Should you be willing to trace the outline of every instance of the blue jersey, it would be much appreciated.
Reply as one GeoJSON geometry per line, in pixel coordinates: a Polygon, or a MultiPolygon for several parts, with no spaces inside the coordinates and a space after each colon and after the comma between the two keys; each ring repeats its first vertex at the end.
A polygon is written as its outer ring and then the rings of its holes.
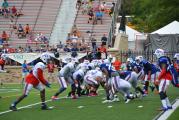
{"type": "Polygon", "coordinates": [[[145,60],[144,60],[140,63],[143,67],[144,73],[146,75],[148,75],[149,71],[151,71],[151,74],[155,74],[158,70],[159,72],[159,70],[155,65],[150,63],[149,61],[145,60]]]}
{"type": "Polygon", "coordinates": [[[22,71],[23,73],[28,72],[27,64],[23,63],[22,66],[22,71]]]}
{"type": "Polygon", "coordinates": [[[134,65],[134,63],[130,63],[126,65],[127,69],[127,71],[133,71],[134,65]]]}
{"type": "Polygon", "coordinates": [[[120,71],[119,76],[120,74],[120,78],[124,79],[129,75],[130,75],[132,71],[120,71]]]}
{"type": "Polygon", "coordinates": [[[111,74],[114,72],[116,72],[116,70],[114,70],[113,66],[110,64],[102,64],[101,63],[100,68],[102,72],[105,70],[109,71],[108,72],[109,77],[111,77],[111,74]]]}

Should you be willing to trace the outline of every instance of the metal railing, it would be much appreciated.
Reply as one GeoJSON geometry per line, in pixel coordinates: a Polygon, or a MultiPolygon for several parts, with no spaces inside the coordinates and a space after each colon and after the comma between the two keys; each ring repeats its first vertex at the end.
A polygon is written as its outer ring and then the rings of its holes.
{"type": "Polygon", "coordinates": [[[110,29],[108,33],[108,45],[111,45],[112,47],[112,41],[115,31],[116,23],[119,12],[121,8],[121,6],[122,0],[117,0],[117,2],[116,2],[114,10],[112,16],[112,21],[110,29]]]}

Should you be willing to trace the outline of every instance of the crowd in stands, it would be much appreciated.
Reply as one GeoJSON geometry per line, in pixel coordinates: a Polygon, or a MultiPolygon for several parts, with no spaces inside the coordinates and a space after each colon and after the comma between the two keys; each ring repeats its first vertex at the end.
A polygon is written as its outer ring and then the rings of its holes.
{"type": "MultiPolygon", "coordinates": [[[[27,42],[29,43],[36,42],[41,42],[47,45],[46,47],[37,47],[35,50],[31,48],[30,43],[29,46],[24,48],[20,46],[16,49],[8,48],[2,48],[1,47],[0,52],[10,53],[29,52],[43,52],[48,50],[49,51],[56,49],[55,51],[68,52],[85,52],[90,51],[91,46],[90,48],[89,42],[86,42],[84,37],[80,31],[78,29],[76,25],[73,26],[71,31],[68,35],[66,39],[66,43],[64,43],[60,42],[56,47],[49,47],[48,45],[49,41],[47,37],[42,33],[41,32],[37,33],[32,33],[31,28],[29,24],[24,25],[20,24],[16,25],[14,18],[23,15],[22,10],[17,10],[16,6],[9,7],[7,0],[4,0],[3,5],[2,3],[2,8],[0,8],[0,14],[3,16],[8,18],[10,15],[10,27],[17,36],[19,38],[28,38],[27,42]],[[4,13],[4,11],[8,11],[8,14],[4,13]]],[[[82,9],[82,14],[85,15],[89,16],[89,19],[87,23],[88,24],[90,23],[94,25],[99,23],[104,24],[102,20],[105,13],[106,14],[112,15],[114,8],[114,3],[110,7],[104,2],[100,2],[96,4],[91,3],[96,0],[78,0],[76,5],[77,9],[82,9]]],[[[95,36],[90,38],[91,40],[92,47],[93,49],[91,50],[95,55],[97,51],[98,52],[106,54],[106,50],[107,46],[106,45],[107,39],[106,34],[103,34],[101,40],[101,45],[97,47],[95,36]]],[[[2,35],[0,37],[0,45],[3,43],[7,42],[9,38],[9,35],[5,32],[7,31],[3,31],[2,35]]],[[[93,35],[92,34],[90,30],[89,31],[89,36],[93,35]]]]}

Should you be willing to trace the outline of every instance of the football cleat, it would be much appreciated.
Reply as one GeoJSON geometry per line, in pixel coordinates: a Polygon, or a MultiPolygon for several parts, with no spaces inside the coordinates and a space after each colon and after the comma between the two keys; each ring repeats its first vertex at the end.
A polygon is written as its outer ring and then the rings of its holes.
{"type": "Polygon", "coordinates": [[[119,102],[119,98],[115,98],[111,101],[114,102],[119,102]]]}
{"type": "Polygon", "coordinates": [[[102,101],[102,103],[110,103],[114,101],[111,100],[106,100],[102,101]]]}
{"type": "Polygon", "coordinates": [[[157,110],[160,111],[164,111],[164,112],[168,110],[168,108],[163,107],[157,110]]]}
{"type": "Polygon", "coordinates": [[[172,106],[168,106],[167,109],[173,109],[172,106]]]}
{"type": "Polygon", "coordinates": [[[71,95],[72,100],[73,99],[77,99],[77,96],[75,95],[71,95]]]}
{"type": "Polygon", "coordinates": [[[44,105],[42,105],[41,108],[43,110],[51,110],[53,108],[49,108],[46,104],[44,105]]]}
{"type": "Polygon", "coordinates": [[[60,99],[56,96],[52,96],[51,98],[54,102],[54,100],[58,100],[60,99]]]}
{"type": "Polygon", "coordinates": [[[9,109],[13,111],[17,111],[17,110],[16,106],[10,106],[9,109]]]}
{"type": "Polygon", "coordinates": [[[126,99],[125,102],[126,104],[130,102],[130,99],[126,99]]]}

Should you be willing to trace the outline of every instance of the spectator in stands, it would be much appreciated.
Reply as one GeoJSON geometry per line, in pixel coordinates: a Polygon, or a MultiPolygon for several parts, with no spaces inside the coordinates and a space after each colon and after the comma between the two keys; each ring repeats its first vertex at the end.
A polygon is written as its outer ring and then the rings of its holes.
{"type": "Polygon", "coordinates": [[[83,15],[87,13],[88,11],[88,6],[87,2],[83,2],[82,5],[82,13],[83,15]]]}
{"type": "Polygon", "coordinates": [[[3,10],[4,9],[8,9],[9,5],[7,1],[8,0],[4,0],[3,4],[2,5],[3,10]]]}
{"type": "Polygon", "coordinates": [[[91,8],[88,13],[89,18],[88,23],[90,23],[90,21],[94,20],[94,16],[93,9],[91,8]]]}
{"type": "Polygon", "coordinates": [[[66,40],[66,44],[71,44],[72,40],[71,42],[71,34],[69,32],[66,40]]]}
{"type": "Polygon", "coordinates": [[[96,50],[97,48],[96,44],[96,40],[93,36],[91,39],[91,41],[93,50],[96,50]]]}
{"type": "Polygon", "coordinates": [[[25,14],[22,13],[22,9],[20,9],[16,12],[18,13],[14,16],[19,17],[25,14]]]}
{"type": "Polygon", "coordinates": [[[102,45],[106,45],[107,39],[106,34],[103,34],[103,37],[101,39],[102,45]]]}
{"type": "Polygon", "coordinates": [[[72,42],[72,46],[73,45],[77,46],[78,41],[78,37],[76,33],[75,32],[71,38],[72,42]]]}
{"type": "Polygon", "coordinates": [[[112,18],[112,15],[114,11],[115,3],[112,3],[112,6],[110,10],[109,14],[112,18]]]}
{"type": "Polygon", "coordinates": [[[21,24],[19,24],[17,31],[18,29],[18,38],[23,38],[24,36],[24,30],[21,24]]]}
{"type": "Polygon", "coordinates": [[[63,47],[63,45],[61,41],[60,42],[57,46],[57,48],[62,49],[63,47]]]}
{"type": "Polygon", "coordinates": [[[94,24],[97,24],[97,21],[100,20],[102,25],[102,21],[103,13],[102,11],[96,11],[95,16],[94,24]]]}
{"type": "Polygon", "coordinates": [[[25,29],[24,27],[25,31],[25,36],[29,34],[30,32],[30,28],[29,24],[26,24],[25,29]]]}
{"type": "Polygon", "coordinates": [[[12,17],[16,16],[17,12],[17,10],[15,6],[13,6],[11,10],[12,12],[12,17]]]}
{"type": "Polygon", "coordinates": [[[101,11],[104,11],[106,7],[106,3],[104,2],[102,2],[100,6],[101,11]]]}
{"type": "Polygon", "coordinates": [[[0,15],[3,15],[3,12],[1,8],[0,9],[0,15]]]}
{"type": "Polygon", "coordinates": [[[70,52],[70,50],[67,45],[66,45],[63,50],[66,52],[70,52]]]}
{"type": "MultiPolygon", "coordinates": [[[[3,41],[1,37],[0,38],[0,45],[4,44],[3,43],[3,41]]],[[[2,47],[1,45],[0,48],[2,47]]]]}
{"type": "Polygon", "coordinates": [[[33,52],[32,48],[29,46],[24,50],[28,53],[29,53],[33,52]]]}
{"type": "Polygon", "coordinates": [[[6,42],[6,44],[9,38],[6,32],[4,30],[1,36],[1,40],[2,38],[3,43],[6,42]]]}
{"type": "Polygon", "coordinates": [[[104,59],[108,58],[106,57],[107,55],[107,51],[105,45],[101,44],[101,46],[97,49],[100,51],[101,55],[102,58],[104,59]]]}
{"type": "Polygon", "coordinates": [[[77,0],[76,9],[77,7],[77,9],[81,6],[82,2],[81,0],[77,0]]]}

